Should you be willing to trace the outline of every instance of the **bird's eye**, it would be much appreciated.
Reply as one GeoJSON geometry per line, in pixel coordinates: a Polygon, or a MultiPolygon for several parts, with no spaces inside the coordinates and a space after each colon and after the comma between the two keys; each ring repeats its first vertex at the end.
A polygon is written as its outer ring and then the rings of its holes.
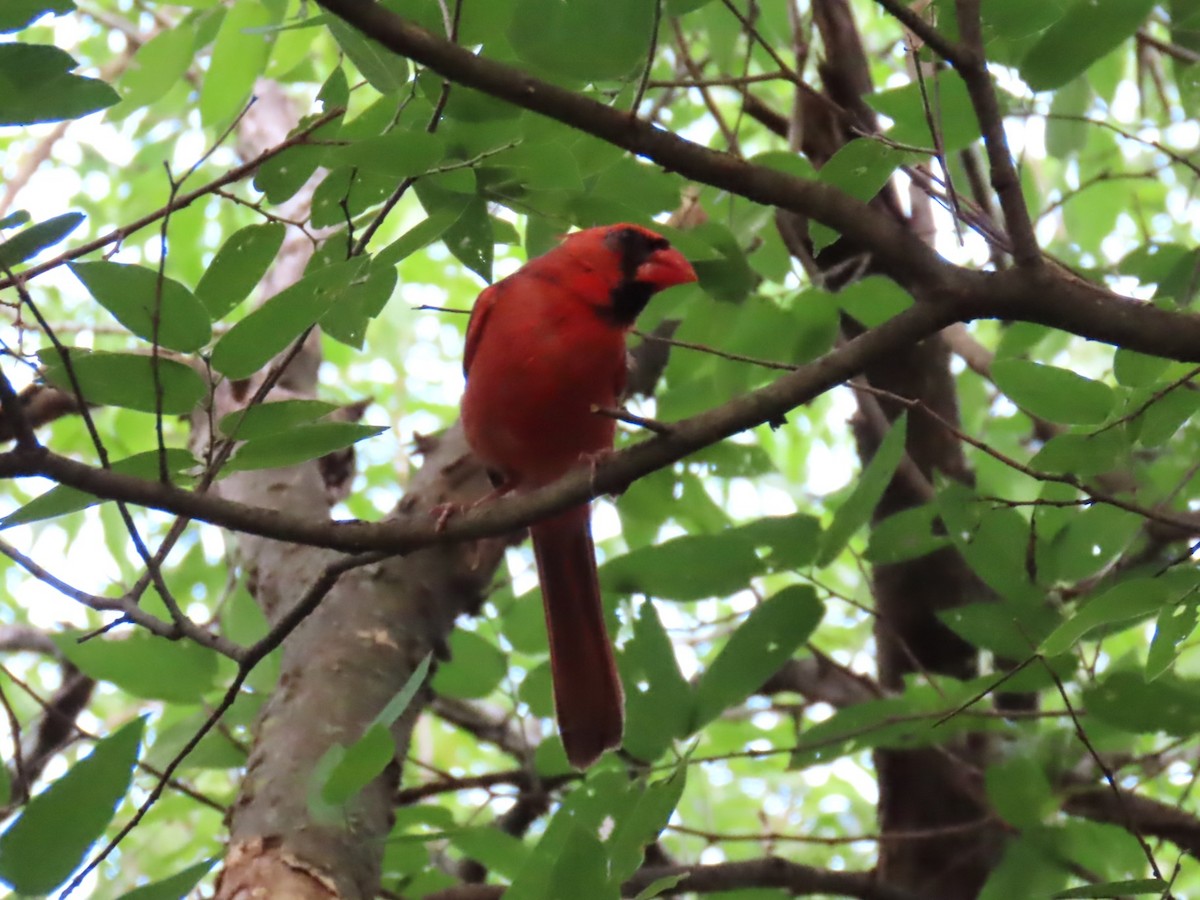
{"type": "Polygon", "coordinates": [[[671,246],[666,239],[658,235],[633,228],[622,228],[609,233],[605,240],[606,244],[623,258],[631,263],[638,265],[656,251],[667,249],[671,246]]]}

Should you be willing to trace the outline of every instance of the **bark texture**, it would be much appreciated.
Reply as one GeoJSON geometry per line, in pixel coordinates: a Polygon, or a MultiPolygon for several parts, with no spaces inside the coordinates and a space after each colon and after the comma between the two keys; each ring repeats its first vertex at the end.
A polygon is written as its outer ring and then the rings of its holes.
{"type": "MultiPolygon", "coordinates": [[[[476,612],[503,552],[502,540],[438,546],[355,568],[341,576],[316,610],[295,629],[282,646],[279,682],[260,714],[244,778],[229,817],[230,844],[216,897],[228,900],[263,897],[363,900],[376,896],[380,884],[381,848],[391,828],[393,801],[415,718],[430,697],[424,688],[391,729],[397,752],[394,763],[333,815],[313,806],[309,795],[319,760],[335,745],[351,746],[360,737],[428,655],[445,656],[446,639],[458,614],[476,612]]],[[[329,520],[332,506],[347,490],[349,457],[344,453],[288,468],[234,473],[216,485],[221,497],[314,520],[329,520]]],[[[250,592],[270,623],[275,625],[343,553],[242,534],[236,538],[236,554],[250,592]]],[[[485,474],[470,457],[458,426],[440,436],[420,441],[425,464],[415,473],[393,518],[428,519],[430,509],[441,503],[468,504],[491,490],[485,474]]],[[[288,365],[265,401],[317,397],[320,343],[315,331],[288,365]]],[[[259,100],[247,121],[242,138],[251,143],[279,141],[292,120],[278,91],[262,85],[259,100]]],[[[213,409],[194,416],[194,440],[203,446],[207,424],[245,406],[262,382],[264,372],[247,381],[217,385],[213,409]]],[[[268,297],[300,278],[313,247],[301,234],[289,234],[263,289],[268,297]]],[[[311,196],[312,182],[292,203],[300,214],[311,196]]]]}

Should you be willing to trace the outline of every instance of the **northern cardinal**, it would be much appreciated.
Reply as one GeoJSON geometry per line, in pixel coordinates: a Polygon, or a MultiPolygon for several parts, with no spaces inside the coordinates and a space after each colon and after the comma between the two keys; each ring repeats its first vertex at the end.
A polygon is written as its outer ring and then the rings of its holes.
{"type": "MultiPolygon", "coordinates": [[[[499,493],[530,490],[549,484],[577,466],[589,465],[613,447],[616,421],[596,410],[616,408],[624,390],[627,363],[625,336],[653,294],[665,288],[697,280],[692,267],[663,237],[638,225],[622,224],[587,229],[566,236],[560,245],[483,291],[474,305],[467,331],[464,366],[467,381],[461,416],[469,445],[489,470],[499,493]]],[[[623,730],[623,694],[604,622],[587,503],[533,524],[531,530],[548,630],[556,711],[568,761],[577,768],[585,769],[607,749],[620,746],[623,730]]]]}

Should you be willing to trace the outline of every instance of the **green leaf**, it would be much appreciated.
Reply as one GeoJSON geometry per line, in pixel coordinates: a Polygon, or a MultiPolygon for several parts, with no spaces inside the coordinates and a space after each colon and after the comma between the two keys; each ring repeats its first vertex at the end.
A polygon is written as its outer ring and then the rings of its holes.
{"type": "Polygon", "coordinates": [[[874,525],[871,531],[866,555],[867,559],[876,565],[897,563],[925,556],[949,544],[949,537],[934,532],[934,526],[938,516],[938,510],[935,504],[925,504],[894,514],[874,525]]]}
{"type": "Polygon", "coordinates": [[[687,873],[667,876],[657,879],[652,882],[635,897],[634,900],[651,900],[656,897],[674,887],[687,877],[687,873]]]}
{"type": "Polygon", "coordinates": [[[446,152],[444,141],[436,135],[423,132],[411,132],[396,130],[384,135],[370,137],[342,146],[331,149],[328,158],[328,164],[332,166],[351,166],[365,171],[382,173],[397,179],[422,175],[439,164],[446,152]]]}
{"type": "Polygon", "coordinates": [[[1096,686],[1083,690],[1083,700],[1089,715],[1115,727],[1134,734],[1164,733],[1179,737],[1191,736],[1200,728],[1200,685],[1165,674],[1150,683],[1134,671],[1117,671],[1096,686]]]}
{"type": "Polygon", "coordinates": [[[1050,115],[1046,121],[1046,138],[1047,152],[1050,157],[1064,161],[1073,157],[1085,147],[1091,126],[1086,122],[1080,120],[1088,111],[1093,101],[1093,92],[1087,78],[1075,78],[1055,93],[1051,103],[1050,115]]]}
{"type": "Polygon", "coordinates": [[[1019,67],[1022,77],[1033,91],[1043,91],[1060,87],[1083,72],[1096,61],[1134,34],[1153,9],[1156,0],[1105,0],[1101,12],[1092,0],[1076,0],[1066,11],[1041,37],[1024,58],[1019,67]]]}
{"type": "Polygon", "coordinates": [[[154,341],[156,312],[158,317],[157,341],[161,347],[185,353],[193,352],[207,344],[211,337],[211,323],[206,309],[186,287],[172,279],[162,276],[160,293],[160,277],[158,271],[138,265],[99,261],[82,263],[71,263],[68,267],[94,298],[122,324],[136,335],[148,341],[154,341]]]}
{"type": "Polygon", "coordinates": [[[121,118],[137,109],[153,103],[165,96],[186,74],[194,58],[196,35],[192,22],[185,19],[172,27],[163,29],[140,47],[116,84],[122,96],[121,104],[109,113],[110,118],[121,118]]]}
{"type": "Polygon", "coordinates": [[[465,200],[461,205],[444,209],[430,214],[430,216],[408,230],[396,240],[381,250],[376,256],[376,264],[395,266],[412,254],[437,240],[458,220],[466,206],[465,200]]]}
{"type": "Polygon", "coordinates": [[[1135,577],[1119,583],[1088,602],[1081,609],[1055,629],[1041,644],[1040,649],[1043,654],[1052,656],[1065,652],[1092,630],[1105,625],[1128,622],[1142,618],[1161,609],[1167,601],[1166,583],[1161,580],[1149,577],[1135,577]]]}
{"type": "MultiPolygon", "coordinates": [[[[552,674],[548,660],[529,670],[520,684],[518,696],[520,701],[528,705],[532,714],[541,717],[549,718],[554,716],[554,708],[552,674]]],[[[628,739],[631,728],[628,722],[628,707],[624,750],[628,748],[628,739]]],[[[547,648],[541,647],[542,652],[547,648]]]]}
{"type": "Polygon", "coordinates": [[[729,639],[707,670],[703,672],[696,687],[696,709],[691,730],[697,730],[752,694],[807,640],[823,617],[824,607],[810,586],[793,585],[783,589],[755,608],[729,639]]]}
{"type": "Polygon", "coordinates": [[[1053,436],[1032,459],[1029,464],[1035,470],[1051,473],[1067,473],[1079,476],[1090,476],[1112,471],[1120,466],[1130,451],[1128,436],[1123,429],[1111,428],[1095,434],[1082,434],[1070,433],[1053,436]]]}
{"type": "Polygon", "coordinates": [[[996,506],[980,499],[972,490],[960,484],[951,481],[938,493],[937,503],[948,536],[973,571],[990,587],[1003,597],[1018,602],[1028,601],[1039,593],[1032,584],[1029,573],[1029,523],[1014,509],[996,506]]]}
{"type": "Polygon", "coordinates": [[[119,639],[92,639],[80,644],[79,639],[84,632],[70,631],[52,635],[52,639],[66,658],[86,674],[98,680],[110,682],[133,696],[177,703],[199,703],[207,693],[213,689],[217,671],[217,652],[188,641],[170,641],[139,628],[119,639]]]}
{"type": "Polygon", "coordinates": [[[853,491],[835,512],[833,520],[823,536],[816,563],[819,568],[829,565],[843,550],[851,538],[870,518],[904,455],[907,417],[905,413],[895,421],[874,455],[863,471],[853,491]]]}
{"type": "Polygon", "coordinates": [[[1052,900],[1081,900],[1081,898],[1117,898],[1130,895],[1149,895],[1162,896],[1170,887],[1168,881],[1158,878],[1115,881],[1090,885],[1063,890],[1052,895],[1052,900]]]}
{"type": "Polygon", "coordinates": [[[395,756],[396,747],[390,729],[407,710],[427,677],[432,659],[427,654],[416,667],[403,686],[366,728],[362,737],[348,747],[338,744],[331,745],[314,766],[308,798],[315,817],[325,821],[334,821],[339,811],[389,765],[395,756]]]}
{"type": "MultiPolygon", "coordinates": [[[[673,16],[681,16],[689,12],[699,9],[708,4],[712,0],[666,0],[666,12],[673,16]]],[[[646,896],[654,896],[652,893],[646,896]]]]}
{"type": "MultiPolygon", "coordinates": [[[[0,521],[0,529],[47,519],[78,511],[106,501],[91,494],[63,485],[58,485],[11,513],[0,521]]],[[[157,480],[159,469],[158,451],[146,451],[112,463],[112,471],[150,480],[157,480]]],[[[173,476],[195,466],[195,460],[189,451],[176,448],[167,448],[167,469],[173,476]]]]}
{"type": "Polygon", "coordinates": [[[431,682],[434,691],[442,695],[466,699],[485,697],[498,687],[507,672],[507,660],[504,654],[498,647],[475,632],[460,628],[453,631],[449,640],[450,662],[440,665],[431,682]]]}
{"type": "MultiPolygon", "coordinates": [[[[152,355],[85,351],[75,348],[66,348],[69,353],[70,365],[86,402],[103,406],[114,406],[152,413],[156,411],[155,367],[161,394],[161,409],[164,415],[188,415],[203,399],[208,391],[201,377],[191,366],[160,356],[156,361],[152,355]]],[[[51,349],[39,355],[46,367],[43,374],[48,382],[73,395],[74,387],[65,365],[57,350],[51,349]]]]}
{"type": "Polygon", "coordinates": [[[374,426],[344,422],[321,422],[296,426],[284,431],[249,440],[239,448],[224,471],[244,471],[269,468],[282,468],[315,459],[377,435],[387,430],[387,426],[374,426]]]}
{"type": "Polygon", "coordinates": [[[981,132],[965,84],[959,76],[951,70],[941,70],[935,78],[926,74],[923,95],[921,85],[915,81],[907,85],[867,95],[864,99],[873,108],[891,118],[895,124],[888,132],[888,138],[901,144],[934,150],[937,146],[930,128],[930,117],[939,134],[944,152],[950,154],[964,149],[980,137],[981,132]]]}
{"type": "Polygon", "coordinates": [[[314,778],[323,775],[322,800],[334,806],[341,806],[358,793],[392,762],[396,750],[394,738],[387,727],[375,722],[370,725],[358,741],[346,748],[337,745],[330,750],[342,751],[331,756],[327,753],[314,769],[314,778]],[[321,764],[326,758],[335,759],[336,763],[325,773],[321,764]]]}
{"type": "Polygon", "coordinates": [[[1097,504],[1080,511],[1073,511],[1065,526],[1045,545],[1039,542],[1037,560],[1040,577],[1049,583],[1058,580],[1071,582],[1086,578],[1102,571],[1128,547],[1129,543],[1144,527],[1144,520],[1136,514],[1104,504],[1097,504]]]}
{"type": "Polygon", "coordinates": [[[771,571],[793,571],[810,565],[815,557],[820,541],[820,522],[813,516],[802,513],[788,516],[769,516],[742,525],[733,530],[736,535],[749,541],[760,555],[765,550],[766,568],[771,571]]]}
{"type": "Polygon", "coordinates": [[[275,36],[269,26],[279,24],[286,5],[279,2],[261,2],[257,0],[239,0],[225,15],[217,34],[199,98],[199,110],[204,127],[212,128],[224,125],[245,107],[257,78],[263,74],[275,36]]]}
{"type": "Polygon", "coordinates": [[[31,258],[46,248],[58,243],[67,237],[85,218],[82,213],[72,212],[57,216],[26,228],[7,240],[0,244],[0,270],[11,268],[24,261],[31,258]]]}
{"type": "Polygon", "coordinates": [[[653,601],[646,600],[640,604],[633,622],[633,637],[624,646],[618,660],[626,697],[626,722],[623,749],[638,759],[650,762],[659,758],[671,745],[672,741],[686,736],[693,713],[693,691],[680,670],[671,641],[662,624],[653,601]]]}
{"type": "Polygon", "coordinates": [[[1003,852],[1003,858],[992,870],[979,896],[979,900],[1011,900],[1018,897],[1024,898],[1045,897],[1065,884],[1066,876],[1062,861],[1047,853],[1044,837],[1039,830],[1037,834],[1021,836],[1009,842],[1003,852]]]}
{"type": "Polygon", "coordinates": [[[521,840],[495,827],[481,827],[459,828],[450,835],[450,843],[457,848],[468,858],[479,862],[490,872],[494,872],[503,878],[514,878],[529,858],[529,850],[521,840]]]}
{"type": "Polygon", "coordinates": [[[0,126],[21,125],[76,119],[119,102],[119,95],[104,81],[69,74],[79,64],[70,55],[56,47],[23,43],[1,43],[0,48],[0,126]]]}
{"type": "Polygon", "coordinates": [[[538,190],[543,191],[580,191],[584,190],[579,164],[571,148],[562,144],[528,140],[489,158],[483,165],[490,169],[495,167],[505,180],[504,187],[506,191],[538,190]]]}
{"type": "Polygon", "coordinates": [[[1119,384],[1129,387],[1149,387],[1155,385],[1170,365],[1170,360],[1143,354],[1120,347],[1115,350],[1113,369],[1115,378],[1119,384]]]}
{"type": "Polygon", "coordinates": [[[122,895],[118,900],[183,900],[219,860],[212,858],[196,864],[172,876],[134,889],[122,895]]]}
{"type": "Polygon", "coordinates": [[[220,320],[245,299],[264,276],[278,253],[286,232],[285,226],[279,223],[264,223],[243,227],[227,239],[206,268],[196,288],[195,295],[207,309],[209,317],[214,321],[220,320]]]}
{"type": "Polygon", "coordinates": [[[1145,676],[1147,680],[1152,680],[1160,676],[1172,666],[1179,653],[1180,645],[1192,635],[1195,630],[1200,613],[1200,597],[1195,596],[1195,589],[1191,589],[1184,598],[1163,607],[1159,614],[1154,635],[1148,652],[1145,676]]]}
{"type": "Polygon", "coordinates": [[[974,603],[938,612],[938,618],[961,637],[975,646],[1012,659],[1022,659],[1033,653],[1039,642],[1061,623],[1061,616],[1051,607],[1042,602],[1007,601],[974,603]]]}
{"type": "MultiPolygon", "coordinates": [[[[329,149],[324,143],[337,140],[342,127],[344,112],[309,133],[305,141],[288,148],[262,165],[255,176],[254,187],[265,194],[270,203],[279,204],[292,197],[313,175],[324,159],[329,149]]],[[[329,76],[318,95],[326,112],[346,106],[349,91],[344,72],[339,67],[329,76]]],[[[295,134],[309,127],[314,116],[309,116],[301,120],[290,134],[295,134]]]]}
{"type": "Polygon", "coordinates": [[[868,328],[873,328],[892,318],[902,312],[913,304],[913,297],[893,281],[879,276],[870,276],[849,285],[836,295],[837,301],[843,310],[868,328]]]}
{"type": "MultiPolygon", "coordinates": [[[[871,200],[884,186],[898,167],[908,163],[925,161],[923,155],[894,147],[881,141],[867,138],[859,138],[849,142],[836,152],[818,172],[819,181],[839,188],[863,202],[871,200]]],[[[817,252],[837,240],[837,233],[827,226],[813,222],[810,233],[817,252]]]]}
{"type": "Polygon", "coordinates": [[[363,349],[367,325],[381,313],[394,292],[398,277],[395,266],[374,260],[365,279],[357,279],[335,306],[321,318],[320,323],[323,332],[342,343],[359,350],[363,349]]]}
{"type": "MultiPolygon", "coordinates": [[[[381,202],[396,190],[395,179],[380,173],[343,166],[338,166],[328,173],[313,192],[311,221],[310,225],[315,228],[323,228],[331,226],[344,226],[381,202]]],[[[337,245],[342,245],[336,254],[341,258],[349,258],[345,250],[350,248],[350,234],[344,230],[323,248],[324,252],[337,245]]]]}
{"type": "Polygon", "coordinates": [[[452,225],[447,228],[443,235],[443,240],[448,250],[466,266],[486,281],[491,283],[495,244],[491,222],[485,201],[480,198],[476,198],[471,201],[452,225]]]}
{"type": "Polygon", "coordinates": [[[240,440],[250,440],[286,431],[297,425],[317,420],[337,410],[336,404],[315,400],[288,400],[275,402],[265,402],[230,413],[221,418],[217,426],[222,435],[240,440]]]}
{"type": "Polygon", "coordinates": [[[350,292],[357,280],[366,275],[370,261],[365,257],[327,266],[305,275],[302,279],[274,296],[231,328],[215,345],[211,360],[214,368],[231,378],[237,379],[249,377],[285,349],[308,328],[313,325],[336,303],[350,292]]]}
{"type": "Polygon", "coordinates": [[[1174,390],[1154,402],[1141,417],[1142,428],[1137,440],[1145,447],[1159,447],[1172,437],[1184,423],[1200,410],[1200,394],[1189,390],[1174,390]]]}
{"type": "Polygon", "coordinates": [[[936,690],[930,685],[908,686],[903,695],[862,702],[839,710],[834,715],[812,727],[802,734],[789,766],[794,769],[804,768],[815,763],[827,763],[842,756],[874,747],[910,748],[942,743],[958,731],[979,729],[979,721],[958,715],[935,727],[933,723],[945,712],[949,712],[982,688],[947,680],[936,690]]]}
{"type": "Polygon", "coordinates": [[[1009,824],[1019,829],[1025,829],[1039,825],[1056,811],[1060,804],[1042,766],[1034,760],[1023,756],[1017,756],[989,766],[984,773],[987,793],[994,810],[1009,824]]]}
{"type": "Polygon", "coordinates": [[[619,900],[619,888],[609,879],[607,861],[603,845],[593,833],[577,825],[573,825],[553,864],[547,898],[570,898],[574,900],[619,900]]]}
{"type": "Polygon", "coordinates": [[[535,68],[556,76],[587,81],[617,79],[627,75],[644,62],[649,50],[654,21],[653,5],[643,0],[607,0],[603,2],[563,3],[556,0],[517,0],[507,35],[509,43],[520,59],[535,68]]]}
{"type": "Polygon", "coordinates": [[[7,0],[0,10],[0,34],[18,31],[32,24],[39,18],[47,13],[61,15],[72,11],[76,8],[71,0],[7,0]]]}
{"type": "Polygon", "coordinates": [[[1106,385],[1065,369],[1021,359],[996,359],[992,367],[992,375],[996,385],[1019,407],[1030,414],[1059,424],[1098,424],[1104,422],[1112,411],[1115,400],[1112,389],[1106,385]]]}
{"type": "Polygon", "coordinates": [[[31,215],[27,210],[19,209],[4,216],[0,221],[0,230],[4,230],[14,228],[25,224],[31,221],[31,215]]]}
{"type": "Polygon", "coordinates": [[[621,819],[608,841],[611,874],[614,881],[620,883],[632,876],[642,863],[646,846],[656,840],[678,805],[687,781],[686,759],[679,762],[670,776],[640,786],[633,806],[621,819]]]}
{"type": "Polygon", "coordinates": [[[692,535],[675,538],[658,545],[642,547],[607,562],[599,568],[600,582],[605,589],[627,594],[640,593],[663,599],[690,601],[727,595],[745,587],[751,578],[762,570],[762,564],[755,554],[753,544],[732,531],[719,535],[692,535]]]}
{"type": "MultiPolygon", "coordinates": [[[[171,725],[160,724],[156,731],[153,743],[148,749],[144,759],[147,764],[162,769],[184,750],[206,719],[209,712],[202,706],[194,706],[195,712],[180,718],[171,725]]],[[[184,770],[224,770],[239,769],[245,765],[247,756],[245,749],[230,741],[227,734],[210,731],[186,754],[180,765],[184,770]]],[[[241,711],[252,705],[256,710],[262,701],[258,698],[250,699],[250,695],[243,695],[246,699],[244,707],[237,707],[223,717],[222,724],[229,727],[239,724],[249,724],[242,721],[248,714],[241,711]]],[[[261,664],[255,668],[255,673],[272,666],[261,664]]],[[[274,682],[265,685],[265,690],[274,687],[274,682]]]]}
{"type": "Polygon", "coordinates": [[[20,815],[0,838],[0,879],[22,894],[37,895],[49,893],[66,880],[82,861],[88,849],[102,834],[112,819],[116,806],[128,790],[145,723],[145,718],[138,718],[98,742],[90,754],[30,801],[20,815]]]}
{"type": "Polygon", "coordinates": [[[383,94],[396,92],[408,82],[409,72],[407,60],[364,35],[338,18],[330,17],[327,22],[330,31],[345,54],[374,88],[383,94]]]}

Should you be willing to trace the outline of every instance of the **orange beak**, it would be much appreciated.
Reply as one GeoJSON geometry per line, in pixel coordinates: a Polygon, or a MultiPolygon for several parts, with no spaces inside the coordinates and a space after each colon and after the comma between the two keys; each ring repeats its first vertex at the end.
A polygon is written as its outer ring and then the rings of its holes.
{"type": "Polygon", "coordinates": [[[673,248],[655,250],[647,260],[638,267],[635,277],[636,281],[652,285],[659,291],[675,285],[698,281],[692,266],[680,252],[673,248]]]}

